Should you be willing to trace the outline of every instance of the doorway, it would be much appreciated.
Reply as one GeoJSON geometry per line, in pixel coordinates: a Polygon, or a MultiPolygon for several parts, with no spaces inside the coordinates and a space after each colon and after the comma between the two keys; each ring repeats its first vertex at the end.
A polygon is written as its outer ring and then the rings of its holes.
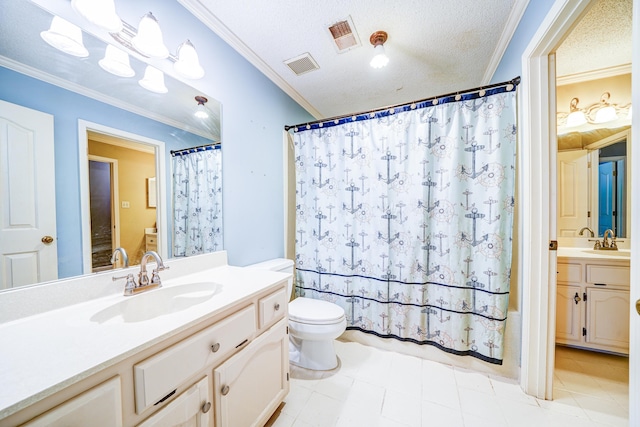
{"type": "Polygon", "coordinates": [[[116,208],[119,199],[117,195],[118,179],[117,159],[89,155],[89,178],[90,200],[92,269],[95,272],[113,268],[111,261],[112,254],[115,248],[119,246],[119,232],[120,228],[116,208]]]}
{"type": "Polygon", "coordinates": [[[101,250],[102,265],[95,268],[112,268],[110,261],[114,248],[121,247],[127,251],[130,265],[138,264],[147,248],[147,234],[151,234],[158,253],[164,258],[168,257],[168,246],[167,223],[165,211],[167,207],[166,184],[165,149],[164,142],[113,128],[80,120],[79,125],[79,149],[82,210],[83,269],[86,274],[94,271],[94,254],[92,240],[94,235],[92,213],[92,181],[90,171],[90,158],[97,156],[100,160],[111,159],[118,161],[110,163],[110,178],[106,178],[107,171],[102,172],[104,181],[111,180],[111,188],[108,198],[111,205],[112,219],[104,218],[100,221],[111,224],[111,247],[108,251],[107,232],[104,237],[101,250]],[[149,194],[149,182],[155,179],[156,184],[154,194],[149,194]]]}

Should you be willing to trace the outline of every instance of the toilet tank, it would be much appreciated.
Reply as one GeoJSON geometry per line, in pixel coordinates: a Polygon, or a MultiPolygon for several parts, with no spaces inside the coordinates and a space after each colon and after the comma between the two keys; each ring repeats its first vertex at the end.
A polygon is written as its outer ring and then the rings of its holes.
{"type": "Polygon", "coordinates": [[[290,296],[293,289],[293,281],[294,263],[292,260],[284,258],[277,258],[268,260],[258,263],[249,265],[244,268],[258,269],[274,271],[280,272],[287,273],[292,275],[288,281],[287,288],[288,293],[290,296]]]}

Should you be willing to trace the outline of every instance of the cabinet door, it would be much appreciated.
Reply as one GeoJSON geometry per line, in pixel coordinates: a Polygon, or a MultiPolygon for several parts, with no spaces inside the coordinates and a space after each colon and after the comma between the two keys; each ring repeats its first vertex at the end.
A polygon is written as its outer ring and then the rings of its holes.
{"type": "Polygon", "coordinates": [[[627,353],[629,348],[629,322],[630,300],[629,291],[622,290],[595,288],[587,288],[588,303],[587,322],[587,342],[600,345],[607,346],[613,351],[623,352],[627,353]]]}
{"type": "Polygon", "coordinates": [[[288,337],[286,328],[287,320],[283,319],[248,345],[245,349],[238,353],[214,370],[214,392],[216,411],[216,427],[238,427],[262,426],[269,418],[285,397],[289,390],[288,371],[288,337]]]}
{"type": "Polygon", "coordinates": [[[557,284],[556,313],[556,341],[560,343],[582,343],[582,329],[583,325],[582,314],[584,311],[584,303],[582,300],[582,286],[563,284],[557,284]]]}
{"type": "Polygon", "coordinates": [[[211,425],[213,408],[212,407],[212,395],[210,385],[209,377],[205,377],[193,386],[184,392],[164,408],[137,426],[140,427],[155,427],[170,426],[193,427],[207,427],[211,425]]]}
{"type": "Polygon", "coordinates": [[[76,426],[119,427],[123,426],[120,377],[116,377],[79,395],[23,425],[23,427],[71,427],[76,426]]]}

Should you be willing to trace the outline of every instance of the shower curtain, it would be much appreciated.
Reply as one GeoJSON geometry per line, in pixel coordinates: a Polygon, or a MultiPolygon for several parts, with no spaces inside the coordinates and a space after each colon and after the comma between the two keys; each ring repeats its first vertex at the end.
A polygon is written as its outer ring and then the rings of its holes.
{"type": "Polygon", "coordinates": [[[172,152],[174,221],[173,256],[189,256],[216,251],[222,249],[222,207],[221,152],[220,145],[208,145],[208,146],[193,148],[172,152]]]}
{"type": "Polygon", "coordinates": [[[327,300],[345,308],[348,328],[388,338],[435,346],[449,353],[472,356],[491,363],[502,364],[509,293],[515,180],[516,96],[514,84],[505,85],[462,95],[449,96],[366,114],[298,127],[294,130],[296,165],[296,292],[300,295],[327,300]]]}

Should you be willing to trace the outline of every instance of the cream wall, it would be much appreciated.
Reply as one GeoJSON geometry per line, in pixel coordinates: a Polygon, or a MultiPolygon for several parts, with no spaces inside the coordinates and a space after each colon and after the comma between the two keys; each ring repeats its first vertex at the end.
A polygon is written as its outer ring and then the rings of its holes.
{"type": "Polygon", "coordinates": [[[120,220],[120,244],[128,253],[130,264],[139,264],[141,258],[145,251],[145,237],[144,228],[156,227],[156,208],[147,207],[147,179],[155,176],[155,156],[152,154],[127,148],[103,143],[93,140],[89,140],[89,154],[118,160],[118,189],[120,202],[118,207],[120,220]],[[122,208],[122,202],[129,202],[129,208],[122,208]]]}

